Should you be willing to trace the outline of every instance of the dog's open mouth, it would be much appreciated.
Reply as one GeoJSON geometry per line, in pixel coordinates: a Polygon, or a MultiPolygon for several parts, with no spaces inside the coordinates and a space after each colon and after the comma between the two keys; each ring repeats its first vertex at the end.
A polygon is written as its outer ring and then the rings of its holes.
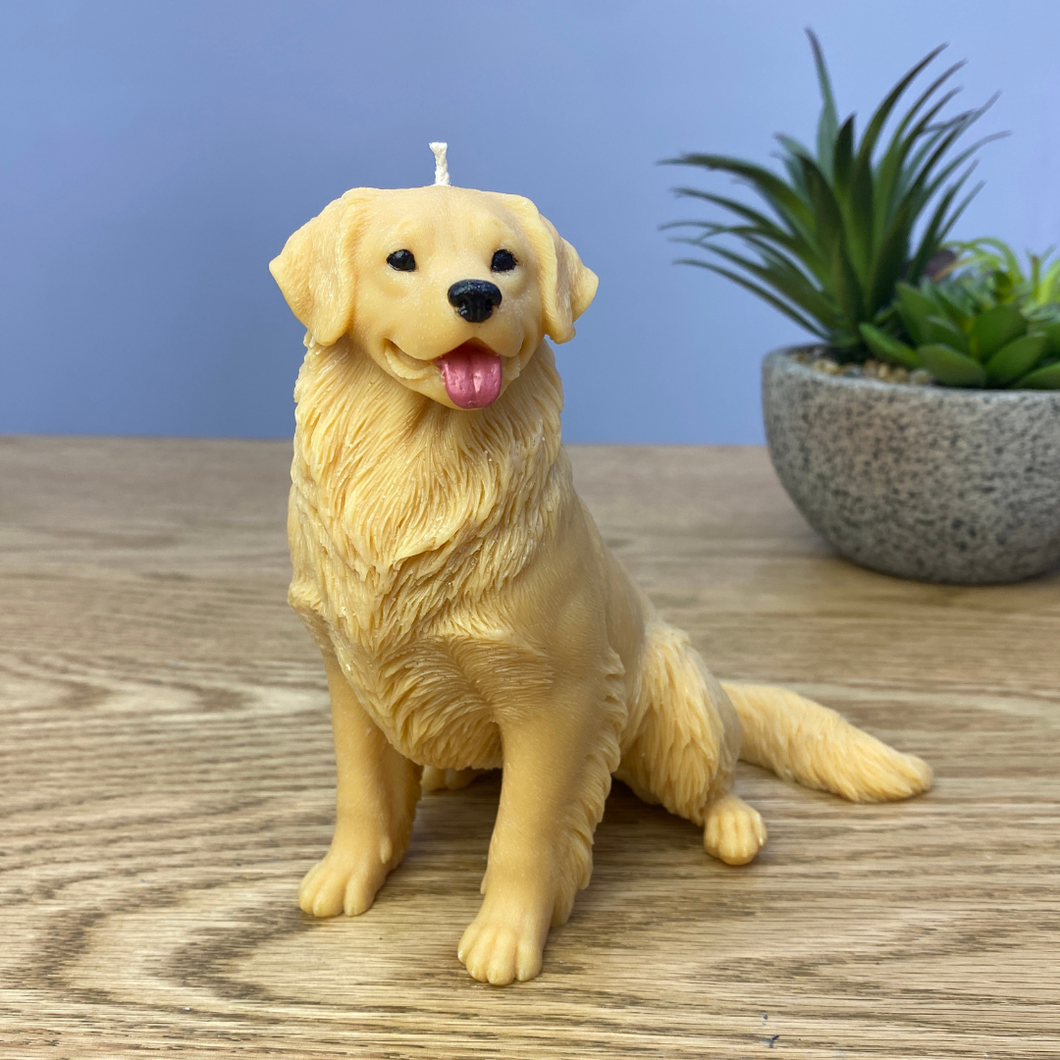
{"type": "Polygon", "coordinates": [[[471,409],[483,408],[493,403],[499,396],[502,384],[502,362],[500,357],[481,342],[470,341],[435,359],[434,363],[439,367],[447,394],[451,401],[460,408],[471,409]]]}

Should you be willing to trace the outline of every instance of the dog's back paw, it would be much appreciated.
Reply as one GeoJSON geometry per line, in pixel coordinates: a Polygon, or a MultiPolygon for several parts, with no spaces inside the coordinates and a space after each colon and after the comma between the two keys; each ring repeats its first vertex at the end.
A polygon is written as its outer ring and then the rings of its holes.
{"type": "Polygon", "coordinates": [[[454,790],[466,787],[485,771],[473,769],[456,770],[425,766],[422,772],[421,781],[421,788],[425,792],[443,789],[454,790]]]}
{"type": "Polygon", "coordinates": [[[767,831],[760,814],[736,795],[728,794],[711,803],[707,810],[704,837],[704,846],[707,853],[730,865],[742,865],[752,861],[767,840],[767,831]]]}

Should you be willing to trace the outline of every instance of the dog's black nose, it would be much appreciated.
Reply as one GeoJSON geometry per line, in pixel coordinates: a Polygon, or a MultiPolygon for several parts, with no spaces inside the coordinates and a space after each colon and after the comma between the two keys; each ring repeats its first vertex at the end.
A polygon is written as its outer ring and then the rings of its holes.
{"type": "Polygon", "coordinates": [[[459,315],[471,323],[483,322],[490,317],[494,308],[502,303],[502,295],[500,289],[491,282],[480,280],[463,280],[455,283],[448,289],[448,300],[456,309],[459,315]]]}

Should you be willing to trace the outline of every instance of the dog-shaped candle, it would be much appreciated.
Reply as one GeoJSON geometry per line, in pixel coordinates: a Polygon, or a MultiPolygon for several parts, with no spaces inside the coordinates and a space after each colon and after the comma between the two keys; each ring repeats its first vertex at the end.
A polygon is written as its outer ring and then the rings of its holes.
{"type": "Polygon", "coordinates": [[[528,198],[449,186],[442,156],[437,185],[405,190],[351,189],[293,235],[270,268],[291,308],[307,329],[305,361],[299,376],[288,529],[294,570],[289,599],[322,651],[330,692],[337,764],[337,820],[330,850],[301,883],[300,907],[316,917],[363,914],[407,847],[421,790],[465,785],[482,770],[503,769],[502,789],[478,914],[459,942],[458,955],[474,978],[500,985],[538,975],[549,926],[564,923],[590,875],[592,840],[614,775],[644,798],[703,827],[706,852],[733,866],[751,861],[767,838],[761,816],[731,791],[737,757],[767,767],[780,776],[857,801],[901,799],[927,789],[932,773],[921,760],[895,751],[816,703],[775,687],[719,684],[682,632],[665,623],[605,545],[572,485],[571,467],[560,443],[561,384],[546,337],[563,344],[596,293],[597,279],[528,198]]]}

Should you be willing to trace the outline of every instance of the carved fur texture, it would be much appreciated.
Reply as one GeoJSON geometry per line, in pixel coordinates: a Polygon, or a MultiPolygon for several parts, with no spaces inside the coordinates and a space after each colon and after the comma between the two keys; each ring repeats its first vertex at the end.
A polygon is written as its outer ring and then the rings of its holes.
{"type": "Polygon", "coordinates": [[[315,917],[362,913],[405,851],[420,790],[465,785],[481,770],[503,769],[502,793],[478,914],[457,949],[471,976],[497,985],[538,975],[549,927],[564,922],[591,873],[592,838],[614,775],[646,799],[703,827],[706,851],[731,865],[751,861],[767,838],[760,815],[732,793],[733,766],[740,755],[789,779],[860,801],[906,798],[930,786],[929,767],[857,730],[832,711],[781,688],[718,684],[684,634],[663,622],[608,549],[573,488],[570,465],[560,443],[561,385],[546,337],[565,342],[596,291],[596,278],[528,199],[449,186],[395,191],[351,190],[293,235],[271,269],[292,309],[308,329],[306,358],[299,377],[289,527],[294,574],[289,598],[323,653],[331,694],[337,765],[337,820],[330,851],[302,882],[300,906],[315,917]],[[466,351],[501,370],[500,391],[484,408],[460,407],[447,388],[439,364],[466,351]],[[484,320],[469,320],[453,306],[453,287],[469,279],[493,286],[497,301],[484,320]],[[415,269],[391,265],[398,250],[414,255],[415,269]],[[507,251],[516,266],[496,271],[497,251],[507,251]]]}

